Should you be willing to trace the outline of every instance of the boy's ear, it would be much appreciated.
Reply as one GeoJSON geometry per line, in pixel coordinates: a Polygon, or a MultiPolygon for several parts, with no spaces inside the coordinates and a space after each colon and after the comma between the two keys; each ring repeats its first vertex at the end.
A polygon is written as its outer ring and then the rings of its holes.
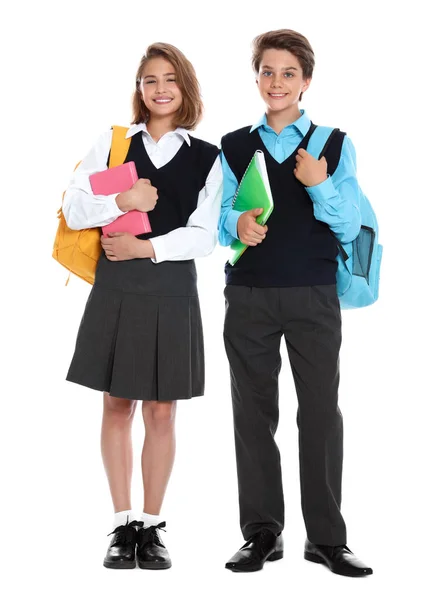
{"type": "Polygon", "coordinates": [[[310,78],[305,80],[305,84],[303,85],[302,92],[305,92],[309,87],[311,83],[312,79],[313,78],[310,78]]]}

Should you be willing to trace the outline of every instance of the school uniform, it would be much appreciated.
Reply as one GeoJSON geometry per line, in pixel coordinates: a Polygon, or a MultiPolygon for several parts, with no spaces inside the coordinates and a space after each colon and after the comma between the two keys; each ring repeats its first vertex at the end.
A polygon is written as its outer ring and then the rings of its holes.
{"type": "Polygon", "coordinates": [[[240,523],[245,540],[266,529],[278,535],[284,528],[284,507],[280,454],[274,438],[278,423],[278,376],[281,368],[280,343],[284,335],[297,393],[302,508],[309,541],[318,544],[334,546],[346,544],[346,527],[340,511],[342,464],[342,417],[338,406],[339,354],[341,339],[341,318],[336,286],[338,239],[345,242],[356,237],[361,226],[358,207],[359,187],[356,179],[354,150],[351,141],[342,132],[335,136],[326,153],[329,178],[319,185],[307,189],[294,177],[297,150],[307,147],[312,122],[303,110],[301,117],[277,135],[267,124],[266,115],[256,124],[228,134],[222,138],[222,160],[224,175],[224,190],[219,231],[220,244],[229,245],[237,236],[237,220],[242,213],[232,210],[233,196],[251,158],[257,149],[263,151],[274,201],[274,210],[268,221],[268,232],[261,244],[248,248],[235,265],[226,264],[226,311],[224,331],[225,348],[230,363],[240,510],[240,523]]]}
{"type": "MultiPolygon", "coordinates": [[[[131,126],[127,134],[131,141],[125,162],[134,161],[139,178],[149,179],[158,190],[158,201],[154,210],[148,213],[153,232],[136,237],[150,240],[155,250],[156,259],[136,259],[124,261],[109,261],[103,252],[98,262],[95,281],[89,296],[79,330],[75,350],[66,380],[119,397],[136,400],[169,400],[186,399],[204,394],[204,359],[203,334],[197,288],[197,275],[194,259],[208,254],[214,249],[221,199],[222,175],[218,148],[192,136],[184,129],[180,128],[166,134],[156,143],[151,137],[145,124],[131,126]]],[[[68,226],[77,229],[106,225],[122,214],[116,203],[115,196],[92,196],[88,178],[90,174],[107,168],[112,132],[108,131],[101,137],[74,174],[65,197],[63,208],[68,226]]]]}

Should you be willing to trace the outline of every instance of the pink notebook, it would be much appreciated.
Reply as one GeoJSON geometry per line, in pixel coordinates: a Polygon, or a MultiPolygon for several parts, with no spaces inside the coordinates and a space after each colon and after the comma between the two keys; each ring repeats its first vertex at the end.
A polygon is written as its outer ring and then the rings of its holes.
{"type": "MultiPolygon", "coordinates": [[[[132,161],[119,166],[110,168],[104,171],[93,174],[89,178],[93,193],[97,195],[108,195],[121,193],[130,189],[138,179],[135,163],[132,161]]],[[[110,224],[102,227],[103,235],[107,236],[109,232],[119,232],[130,233],[133,235],[138,235],[152,231],[147,213],[135,210],[133,210],[119,217],[110,224]]]]}
{"type": "Polygon", "coordinates": [[[109,232],[131,233],[133,235],[138,235],[151,232],[152,230],[147,213],[135,210],[133,210],[119,217],[110,224],[102,227],[103,236],[107,237],[109,232]]]}
{"type": "Polygon", "coordinates": [[[136,168],[134,161],[129,162],[94,174],[92,174],[89,178],[93,193],[96,195],[108,195],[120,193],[127,191],[131,188],[138,179],[136,168]]]}

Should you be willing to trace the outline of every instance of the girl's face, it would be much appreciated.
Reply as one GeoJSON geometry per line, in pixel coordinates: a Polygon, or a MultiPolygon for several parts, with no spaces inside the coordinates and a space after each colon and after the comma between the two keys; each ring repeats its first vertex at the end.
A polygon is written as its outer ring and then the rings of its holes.
{"type": "Polygon", "coordinates": [[[280,111],[288,109],[293,106],[298,104],[299,98],[301,93],[308,89],[311,79],[304,80],[301,66],[296,56],[286,50],[270,49],[263,52],[257,79],[257,83],[261,96],[268,107],[272,111],[280,111]]]}
{"type": "Polygon", "coordinates": [[[146,107],[149,110],[151,117],[162,118],[172,116],[180,107],[182,103],[182,94],[176,82],[176,75],[175,70],[171,63],[162,57],[156,57],[149,60],[145,65],[141,77],[139,88],[146,107]]]}

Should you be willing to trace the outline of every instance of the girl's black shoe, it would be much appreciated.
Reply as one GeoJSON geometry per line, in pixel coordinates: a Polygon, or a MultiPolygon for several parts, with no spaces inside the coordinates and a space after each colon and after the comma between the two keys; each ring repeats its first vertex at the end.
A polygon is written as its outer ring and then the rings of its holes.
{"type": "Polygon", "coordinates": [[[105,567],[117,569],[128,569],[135,568],[136,564],[135,556],[136,550],[136,536],[137,532],[136,527],[142,527],[143,522],[133,521],[129,523],[127,517],[127,523],[118,527],[108,535],[114,534],[103,563],[105,567]]]}
{"type": "Polygon", "coordinates": [[[143,569],[166,569],[171,567],[171,561],[167,550],[161,538],[158,529],[163,530],[167,523],[161,522],[160,524],[146,528],[140,528],[137,532],[137,559],[139,567],[143,569]]]}

